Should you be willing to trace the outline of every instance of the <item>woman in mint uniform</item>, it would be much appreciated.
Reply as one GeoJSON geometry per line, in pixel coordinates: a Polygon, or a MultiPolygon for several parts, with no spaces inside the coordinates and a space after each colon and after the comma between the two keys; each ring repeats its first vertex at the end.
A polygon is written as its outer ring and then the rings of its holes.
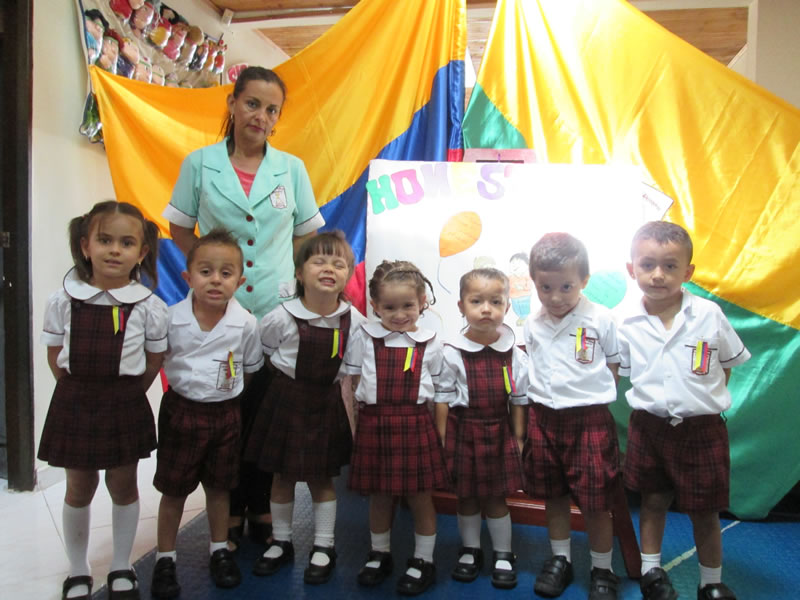
{"type": "MultiPolygon", "coordinates": [[[[286,86],[275,72],[259,67],[249,67],[241,72],[227,101],[228,114],[225,123],[225,140],[192,152],[184,161],[170,201],[162,214],[170,223],[170,232],[175,243],[186,254],[196,239],[195,225],[201,236],[216,226],[229,229],[238,240],[244,255],[244,283],[236,292],[236,299],[259,319],[294,293],[294,273],[293,250],[325,223],[316,204],[308,174],[301,159],[272,147],[266,142],[279,118],[286,96],[286,86]]],[[[257,541],[265,542],[271,533],[269,502],[271,475],[260,472],[252,464],[242,463],[239,488],[231,493],[231,541],[237,544],[243,532],[245,515],[247,515],[249,534],[257,541]]],[[[267,386],[269,376],[265,367],[254,379],[242,397],[242,419],[245,435],[267,386]]]]}

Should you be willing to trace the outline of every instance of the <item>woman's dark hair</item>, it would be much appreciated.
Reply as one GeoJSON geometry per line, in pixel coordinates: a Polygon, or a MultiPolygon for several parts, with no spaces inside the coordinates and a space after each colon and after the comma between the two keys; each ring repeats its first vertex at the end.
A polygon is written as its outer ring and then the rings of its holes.
{"type": "Polygon", "coordinates": [[[371,299],[375,302],[379,302],[380,289],[383,284],[401,282],[409,283],[414,286],[419,296],[426,295],[426,305],[421,307],[421,311],[436,302],[435,297],[431,283],[412,262],[399,260],[393,261],[383,260],[376,268],[368,286],[371,299]],[[430,289],[430,300],[427,299],[426,288],[430,289]]]}
{"type": "MultiPolygon", "coordinates": [[[[231,95],[236,99],[244,90],[248,82],[253,81],[262,81],[276,84],[281,90],[285,101],[287,93],[286,85],[278,75],[274,71],[258,66],[250,66],[241,71],[237,78],[231,95]]],[[[225,137],[227,149],[229,156],[235,151],[234,126],[232,115],[227,111],[221,127],[221,137],[225,137]]]]}
{"type": "MultiPolygon", "coordinates": [[[[93,274],[91,260],[85,257],[81,245],[81,239],[89,239],[92,222],[96,218],[114,214],[122,214],[135,218],[141,222],[143,231],[143,245],[148,246],[148,251],[141,263],[141,268],[149,278],[152,290],[156,287],[158,281],[157,264],[159,229],[155,223],[146,219],[138,208],[131,204],[112,200],[106,200],[98,203],[87,213],[71,220],[68,227],[68,233],[71,252],[76,271],[81,280],[90,283],[93,274]]],[[[140,265],[137,264],[130,272],[130,279],[140,281],[140,265]]]]}
{"type": "MultiPolygon", "coordinates": [[[[355,265],[355,258],[351,247],[347,241],[344,233],[338,229],[317,234],[305,240],[297,251],[294,262],[296,272],[302,269],[303,265],[313,256],[319,254],[323,255],[338,256],[344,258],[348,266],[349,272],[348,279],[353,273],[355,265]]],[[[305,291],[301,282],[296,279],[296,296],[300,298],[304,297],[305,291]]],[[[342,291],[339,295],[339,300],[350,301],[342,291]]]]}

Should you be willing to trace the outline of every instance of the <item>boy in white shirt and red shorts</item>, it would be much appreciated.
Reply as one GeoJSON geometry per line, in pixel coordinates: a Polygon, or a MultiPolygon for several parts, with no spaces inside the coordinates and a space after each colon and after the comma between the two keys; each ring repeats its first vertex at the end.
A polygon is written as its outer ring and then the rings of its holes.
{"type": "Polygon", "coordinates": [[[691,238],[682,227],[666,222],[650,222],[641,227],[634,236],[628,270],[644,294],[640,305],[623,319],[619,330],[621,359],[619,374],[629,376],[633,387],[625,394],[633,410],[630,420],[624,474],[625,486],[641,493],[640,532],[642,556],[641,590],[644,600],[672,600],[679,597],[659,562],[667,511],[673,500],[677,509],[690,515],[700,567],[699,600],[736,600],[735,594],[721,581],[721,532],[719,512],[728,507],[730,467],[728,435],[722,413],[732,405],[727,385],[731,368],[747,361],[751,356],[718,305],[681,288],[693,275],[691,238]]]}

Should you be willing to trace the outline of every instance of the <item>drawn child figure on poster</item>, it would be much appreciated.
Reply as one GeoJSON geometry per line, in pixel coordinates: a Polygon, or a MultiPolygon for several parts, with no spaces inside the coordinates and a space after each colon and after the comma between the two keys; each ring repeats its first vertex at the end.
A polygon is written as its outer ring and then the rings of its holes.
{"type": "Polygon", "coordinates": [[[511,307],[513,311],[517,316],[516,326],[521,326],[530,313],[530,303],[532,292],[533,283],[529,275],[529,267],[528,258],[525,252],[519,252],[512,255],[509,261],[509,271],[508,276],[510,284],[510,293],[511,307]]]}

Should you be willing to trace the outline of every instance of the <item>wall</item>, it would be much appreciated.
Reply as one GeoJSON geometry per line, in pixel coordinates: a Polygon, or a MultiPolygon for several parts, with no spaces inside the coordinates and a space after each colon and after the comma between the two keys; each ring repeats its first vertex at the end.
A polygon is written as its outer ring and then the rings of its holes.
{"type": "Polygon", "coordinates": [[[790,103],[796,108],[800,108],[800,70],[797,65],[800,54],[800,0],[753,0],[749,8],[748,39],[748,76],[757,83],[790,103]]]}
{"type": "MultiPolygon", "coordinates": [[[[57,289],[65,273],[71,265],[66,232],[69,219],[88,210],[98,200],[115,197],[103,147],[98,144],[91,144],[78,131],[87,89],[87,72],[79,34],[76,3],[63,1],[34,2],[32,173],[32,222],[31,245],[32,285],[35,440],[37,445],[54,385],[54,381],[47,364],[45,350],[38,342],[47,297],[57,289]]],[[[224,32],[228,47],[227,64],[243,62],[271,67],[285,61],[286,55],[267,39],[253,32],[224,30],[216,12],[203,0],[171,0],[168,5],[215,37],[224,32]]],[[[44,485],[61,475],[60,469],[51,469],[37,461],[39,479],[44,485]]]]}

